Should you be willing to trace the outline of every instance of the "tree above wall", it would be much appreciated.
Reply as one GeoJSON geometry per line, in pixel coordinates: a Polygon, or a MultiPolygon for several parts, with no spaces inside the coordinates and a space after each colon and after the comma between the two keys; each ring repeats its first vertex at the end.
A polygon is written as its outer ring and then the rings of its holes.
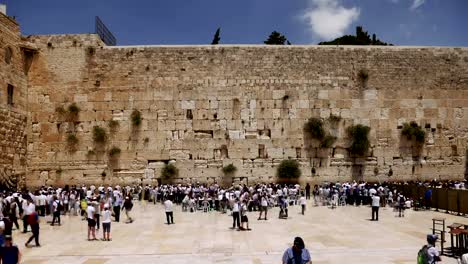
{"type": "Polygon", "coordinates": [[[381,39],[377,39],[376,34],[373,34],[371,38],[367,31],[363,31],[363,27],[361,26],[357,26],[356,29],[356,35],[345,35],[341,37],[335,39],[331,41],[326,41],[318,43],[318,45],[376,45],[383,46],[392,45],[394,44],[389,44],[380,40],[381,39]]]}

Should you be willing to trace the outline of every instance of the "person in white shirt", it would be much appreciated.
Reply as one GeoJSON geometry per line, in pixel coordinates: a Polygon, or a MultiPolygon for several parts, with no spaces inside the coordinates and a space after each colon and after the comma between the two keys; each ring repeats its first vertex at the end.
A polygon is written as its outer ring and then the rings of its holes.
{"type": "Polygon", "coordinates": [[[95,220],[95,213],[96,211],[91,201],[89,201],[87,206],[86,213],[87,211],[88,230],[88,241],[97,240],[95,234],[96,221],[95,220]],[[92,235],[92,240],[91,238],[92,235]]]}
{"type": "Polygon", "coordinates": [[[233,204],[232,209],[233,225],[232,229],[235,229],[236,225],[239,230],[240,226],[240,203],[238,198],[236,198],[233,204]]]}
{"type": "Polygon", "coordinates": [[[378,215],[380,203],[380,196],[376,195],[373,195],[372,198],[372,221],[378,221],[378,215]]]}
{"type": "Polygon", "coordinates": [[[266,194],[262,194],[261,198],[260,199],[260,210],[258,220],[260,220],[262,219],[262,215],[263,211],[265,213],[264,220],[267,220],[268,203],[268,199],[266,194]]]}
{"type": "Polygon", "coordinates": [[[301,210],[303,216],[305,214],[306,206],[306,198],[304,194],[304,191],[303,193],[302,191],[301,196],[299,200],[299,204],[301,205],[301,210]]]}
{"type": "Polygon", "coordinates": [[[111,223],[111,212],[109,209],[109,204],[105,204],[104,206],[104,210],[102,213],[102,217],[103,235],[103,241],[111,241],[110,237],[111,223]]]}
{"type": "Polygon", "coordinates": [[[165,212],[167,221],[167,225],[174,224],[173,217],[173,204],[169,196],[168,196],[166,200],[167,201],[164,201],[165,212]]]}

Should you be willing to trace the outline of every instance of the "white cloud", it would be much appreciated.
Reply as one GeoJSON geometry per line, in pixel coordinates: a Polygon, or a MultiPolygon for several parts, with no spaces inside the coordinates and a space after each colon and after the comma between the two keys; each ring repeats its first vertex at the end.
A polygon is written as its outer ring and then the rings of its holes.
{"type": "Polygon", "coordinates": [[[410,8],[411,10],[415,10],[425,3],[425,0],[413,0],[413,2],[410,8]]]}
{"type": "Polygon", "coordinates": [[[303,16],[309,25],[312,32],[322,39],[332,39],[341,36],[351,24],[359,18],[360,10],[356,7],[347,8],[340,4],[338,0],[310,0],[311,8],[306,11],[303,16]]]}

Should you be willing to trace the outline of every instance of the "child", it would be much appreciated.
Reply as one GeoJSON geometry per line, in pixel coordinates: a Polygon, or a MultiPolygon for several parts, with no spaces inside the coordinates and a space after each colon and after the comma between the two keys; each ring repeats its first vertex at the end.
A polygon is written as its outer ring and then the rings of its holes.
{"type": "Polygon", "coordinates": [[[109,209],[109,205],[107,204],[104,205],[104,210],[102,214],[103,237],[102,241],[111,241],[110,237],[111,223],[111,212],[109,209]]]}

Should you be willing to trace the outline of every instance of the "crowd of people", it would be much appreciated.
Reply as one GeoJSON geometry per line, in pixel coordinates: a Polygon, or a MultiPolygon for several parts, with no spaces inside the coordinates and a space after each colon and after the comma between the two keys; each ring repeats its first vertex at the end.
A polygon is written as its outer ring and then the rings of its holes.
{"type": "MultiPolygon", "coordinates": [[[[215,183],[210,185],[200,184],[181,184],[154,186],[149,185],[119,186],[66,186],[62,188],[42,187],[32,192],[4,192],[0,194],[0,245],[7,244],[12,241],[13,228],[19,229],[22,221],[22,233],[31,231],[32,235],[27,241],[25,246],[29,247],[33,239],[36,247],[40,247],[39,232],[40,217],[50,216],[50,226],[61,225],[61,215],[66,214],[80,216],[87,221],[88,228],[87,237],[89,241],[97,240],[96,231],[102,227],[102,241],[111,241],[111,223],[121,221],[121,211],[125,213],[126,218],[125,223],[131,224],[134,220],[132,216],[133,200],[141,200],[145,203],[161,203],[164,208],[168,225],[175,224],[173,212],[175,205],[180,205],[183,212],[189,213],[218,211],[223,214],[230,212],[232,219],[232,229],[243,231],[251,231],[248,215],[258,214],[257,220],[266,220],[270,217],[269,212],[272,207],[279,207],[279,218],[288,219],[288,207],[299,205],[301,214],[305,215],[307,200],[312,199],[315,206],[329,206],[333,208],[345,205],[361,206],[368,205],[372,207],[372,220],[378,221],[378,215],[379,207],[390,205],[394,207],[399,216],[404,216],[404,209],[414,206],[413,201],[398,192],[395,184],[373,184],[353,182],[329,183],[312,186],[308,184],[302,188],[299,184],[258,184],[250,186],[242,185],[233,186],[226,188],[215,183]]],[[[464,183],[456,183],[449,185],[455,188],[464,188],[464,183]]],[[[416,183],[439,187],[433,183],[416,183]]]]}

